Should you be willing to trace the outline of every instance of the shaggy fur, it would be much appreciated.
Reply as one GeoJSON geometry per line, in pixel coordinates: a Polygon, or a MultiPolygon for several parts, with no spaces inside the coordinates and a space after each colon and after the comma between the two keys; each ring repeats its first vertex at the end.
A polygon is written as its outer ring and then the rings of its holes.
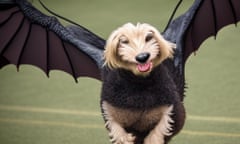
{"type": "Polygon", "coordinates": [[[163,62],[167,59],[172,57],[174,45],[165,40],[154,27],[147,24],[138,24],[135,26],[129,23],[121,27],[112,33],[107,42],[105,53],[105,65],[103,69],[103,83],[101,97],[101,105],[104,121],[105,119],[106,128],[108,129],[111,142],[115,144],[165,144],[176,134],[182,129],[185,117],[185,111],[182,102],[182,96],[177,86],[175,81],[172,77],[171,71],[169,71],[168,66],[163,62]],[[139,62],[136,58],[140,53],[148,53],[149,57],[143,62],[139,62]],[[144,67],[144,72],[140,67],[144,67]]]}
{"type": "Polygon", "coordinates": [[[147,52],[151,54],[149,60],[153,62],[153,66],[151,67],[154,67],[158,65],[164,60],[169,57],[173,57],[173,49],[171,48],[175,47],[175,45],[165,40],[164,39],[159,33],[156,29],[148,24],[140,24],[138,23],[135,27],[132,23],[127,23],[113,32],[108,39],[106,45],[105,52],[104,57],[105,55],[105,64],[109,67],[114,69],[115,68],[123,68],[131,71],[136,75],[148,75],[149,73],[148,72],[140,73],[136,70],[135,66],[137,62],[135,58],[137,55],[143,52],[147,52]]]}

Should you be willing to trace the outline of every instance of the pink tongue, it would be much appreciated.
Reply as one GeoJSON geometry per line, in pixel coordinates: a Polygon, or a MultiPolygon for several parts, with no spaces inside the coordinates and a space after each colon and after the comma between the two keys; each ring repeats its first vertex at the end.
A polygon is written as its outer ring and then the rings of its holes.
{"type": "Polygon", "coordinates": [[[140,72],[148,72],[146,71],[150,70],[151,67],[151,63],[146,63],[144,64],[138,64],[137,67],[140,72]]]}

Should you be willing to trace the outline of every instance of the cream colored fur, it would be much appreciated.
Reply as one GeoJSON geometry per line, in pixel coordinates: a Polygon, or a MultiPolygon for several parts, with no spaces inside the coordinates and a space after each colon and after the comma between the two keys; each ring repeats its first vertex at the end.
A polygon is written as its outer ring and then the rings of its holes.
{"type": "Polygon", "coordinates": [[[170,123],[171,123],[175,122],[171,119],[170,115],[172,115],[173,105],[169,106],[171,107],[166,107],[162,117],[158,124],[157,125],[149,134],[145,139],[144,142],[144,144],[164,144],[164,136],[169,136],[173,134],[170,132],[172,129],[172,127],[170,123]]]}
{"type": "Polygon", "coordinates": [[[114,144],[134,144],[135,137],[131,134],[126,132],[122,126],[117,122],[114,119],[109,109],[109,104],[107,102],[103,102],[102,106],[104,113],[103,111],[104,118],[108,121],[105,124],[105,125],[109,130],[109,135],[111,139],[109,140],[114,144]]]}
{"type": "MultiPolygon", "coordinates": [[[[109,135],[111,139],[111,142],[115,144],[134,144],[135,137],[130,133],[127,133],[123,127],[124,123],[126,122],[125,120],[129,119],[129,123],[131,123],[131,118],[132,120],[135,116],[134,122],[135,121],[139,118],[134,115],[138,115],[138,111],[130,111],[132,110],[127,111],[122,109],[116,108],[111,105],[105,101],[103,101],[102,105],[103,111],[103,115],[106,121],[105,125],[109,130],[109,135]],[[123,117],[116,116],[115,114],[119,115],[123,117]],[[121,114],[124,112],[125,116],[121,114]]],[[[169,136],[173,133],[169,132],[172,130],[172,126],[173,125],[169,124],[174,122],[171,118],[170,116],[172,115],[173,106],[169,106],[162,106],[158,108],[155,110],[150,111],[143,116],[141,117],[149,116],[151,117],[155,115],[160,112],[159,121],[156,126],[152,129],[148,135],[144,140],[144,144],[164,144],[164,138],[165,136],[169,136]],[[159,112],[156,112],[157,109],[159,112]]],[[[146,124],[150,121],[145,121],[146,124]]]]}
{"type": "Polygon", "coordinates": [[[112,33],[108,39],[105,48],[104,56],[105,60],[105,65],[113,69],[116,68],[123,68],[131,71],[137,75],[147,75],[150,71],[146,73],[142,73],[136,70],[136,66],[138,62],[134,59],[137,55],[143,52],[147,52],[150,53],[150,57],[148,61],[151,61],[153,64],[153,68],[161,63],[165,59],[173,57],[173,48],[176,46],[172,43],[171,43],[164,39],[157,29],[152,26],[148,24],[142,24],[138,23],[136,26],[130,23],[128,23],[114,31],[112,33]],[[151,40],[146,40],[148,36],[152,36],[151,40]]]}

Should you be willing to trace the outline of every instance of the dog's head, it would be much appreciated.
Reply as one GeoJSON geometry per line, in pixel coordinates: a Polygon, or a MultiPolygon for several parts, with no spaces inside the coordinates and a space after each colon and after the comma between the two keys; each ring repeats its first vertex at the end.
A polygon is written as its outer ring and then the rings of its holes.
{"type": "Polygon", "coordinates": [[[165,40],[161,35],[157,29],[152,26],[148,24],[137,24],[136,26],[130,23],[128,23],[114,31],[112,33],[107,41],[104,54],[105,60],[105,65],[112,69],[121,68],[132,71],[136,75],[142,76],[146,76],[157,66],[164,60],[173,56],[173,49],[175,45],[165,40]]]}

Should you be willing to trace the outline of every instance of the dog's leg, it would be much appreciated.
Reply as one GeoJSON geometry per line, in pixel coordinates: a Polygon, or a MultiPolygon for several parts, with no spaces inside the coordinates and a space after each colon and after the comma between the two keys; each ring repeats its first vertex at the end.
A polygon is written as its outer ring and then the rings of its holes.
{"type": "Polygon", "coordinates": [[[164,138],[165,136],[169,136],[173,134],[170,132],[172,129],[172,127],[170,123],[171,123],[175,122],[171,119],[170,115],[171,116],[173,108],[173,105],[170,106],[165,108],[164,107],[163,113],[161,119],[157,125],[156,125],[154,129],[150,131],[149,135],[144,139],[144,144],[164,144],[164,138]]]}
{"type": "Polygon", "coordinates": [[[114,144],[134,144],[135,137],[131,134],[126,132],[124,128],[114,119],[111,113],[111,110],[112,106],[110,106],[107,102],[103,101],[102,106],[103,111],[103,115],[105,119],[106,122],[105,125],[109,131],[109,135],[111,139],[109,140],[114,144]]]}

